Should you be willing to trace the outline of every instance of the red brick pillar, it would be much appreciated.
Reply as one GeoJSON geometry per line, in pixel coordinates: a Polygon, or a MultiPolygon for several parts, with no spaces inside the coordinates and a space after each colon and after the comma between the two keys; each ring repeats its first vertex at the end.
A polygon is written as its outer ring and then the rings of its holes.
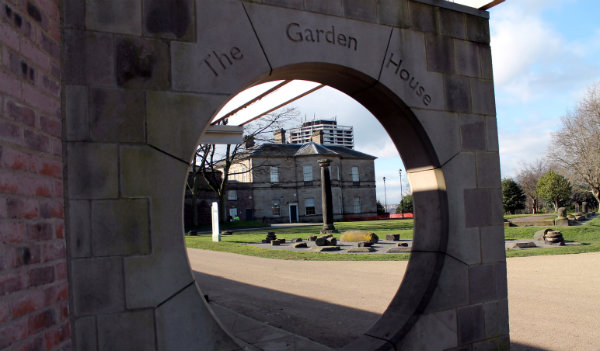
{"type": "Polygon", "coordinates": [[[58,0],[2,0],[0,4],[0,349],[26,349],[43,350],[70,348],[66,251],[64,235],[63,181],[60,98],[60,24],[58,0]]]}

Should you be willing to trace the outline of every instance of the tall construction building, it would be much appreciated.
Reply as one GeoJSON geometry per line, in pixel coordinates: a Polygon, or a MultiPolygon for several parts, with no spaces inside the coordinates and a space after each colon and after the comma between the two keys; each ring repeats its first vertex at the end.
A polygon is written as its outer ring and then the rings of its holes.
{"type": "Polygon", "coordinates": [[[308,122],[304,122],[301,127],[292,129],[289,132],[289,144],[304,144],[312,141],[313,132],[323,131],[323,144],[343,146],[352,149],[354,145],[353,130],[353,126],[342,126],[337,124],[337,121],[333,120],[316,120],[308,122]]]}

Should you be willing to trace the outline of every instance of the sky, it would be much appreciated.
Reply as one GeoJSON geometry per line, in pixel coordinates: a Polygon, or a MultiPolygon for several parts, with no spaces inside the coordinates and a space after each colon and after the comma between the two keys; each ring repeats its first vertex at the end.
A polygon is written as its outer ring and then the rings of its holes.
{"type": "MultiPolygon", "coordinates": [[[[560,127],[560,119],[577,105],[590,85],[600,82],[600,22],[596,19],[600,10],[600,0],[507,0],[489,10],[490,18],[491,42],[502,177],[515,177],[523,165],[543,157],[551,149],[552,133],[560,127]]],[[[404,169],[394,146],[375,118],[364,107],[337,90],[326,87],[289,105],[297,108],[303,119],[337,119],[339,125],[349,125],[354,127],[356,150],[377,156],[375,163],[378,200],[389,205],[398,203],[401,197],[399,169],[404,169]],[[383,176],[386,180],[384,191],[383,176]]],[[[317,85],[316,83],[299,81],[291,83],[252,108],[245,109],[239,121],[255,115],[317,85]]],[[[223,108],[221,115],[238,106],[240,101],[246,101],[275,84],[257,87],[252,91],[244,93],[223,108]]],[[[475,7],[485,4],[487,0],[455,0],[455,2],[475,7]]],[[[403,170],[402,182],[403,194],[407,194],[409,190],[408,180],[403,170]]],[[[233,117],[229,124],[238,124],[233,117]]]]}

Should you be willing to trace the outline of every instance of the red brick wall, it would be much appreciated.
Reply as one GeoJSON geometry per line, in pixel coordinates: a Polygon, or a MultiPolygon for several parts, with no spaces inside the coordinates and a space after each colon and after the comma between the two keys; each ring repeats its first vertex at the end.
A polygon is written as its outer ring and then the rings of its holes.
{"type": "Polygon", "coordinates": [[[68,296],[63,200],[60,94],[60,36],[58,0],[0,0],[0,349],[61,349],[70,347],[70,327],[68,317],[68,296]]]}

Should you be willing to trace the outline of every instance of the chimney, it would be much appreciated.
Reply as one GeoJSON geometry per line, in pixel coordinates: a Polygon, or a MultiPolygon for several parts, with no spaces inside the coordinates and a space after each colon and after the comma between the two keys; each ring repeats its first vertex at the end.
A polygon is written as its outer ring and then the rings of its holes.
{"type": "Polygon", "coordinates": [[[274,143],[277,144],[285,144],[286,142],[285,137],[286,131],[283,129],[279,129],[274,131],[274,143]]]}
{"type": "Polygon", "coordinates": [[[324,131],[322,130],[316,130],[318,131],[313,131],[311,138],[311,141],[316,143],[319,144],[323,144],[324,138],[324,131]]]}

